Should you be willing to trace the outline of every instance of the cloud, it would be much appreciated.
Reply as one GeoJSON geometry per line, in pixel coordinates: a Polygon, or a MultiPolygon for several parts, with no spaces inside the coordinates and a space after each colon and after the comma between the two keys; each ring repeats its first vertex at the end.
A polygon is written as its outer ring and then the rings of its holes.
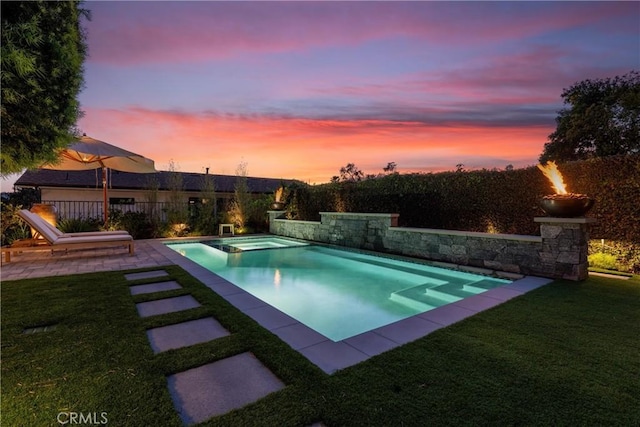
{"type": "Polygon", "coordinates": [[[243,160],[248,162],[251,176],[274,176],[274,172],[285,178],[294,178],[314,182],[326,182],[346,163],[353,162],[368,173],[375,173],[390,161],[396,161],[403,172],[429,170],[450,170],[458,163],[482,165],[482,157],[488,162],[481,167],[494,167],[489,162],[495,158],[505,159],[504,164],[521,162],[524,157],[530,164],[534,164],[551,129],[543,126],[492,127],[456,125],[442,126],[410,121],[348,120],[328,120],[288,117],[226,115],[209,112],[192,114],[176,111],[156,111],[136,107],[124,110],[88,110],[80,125],[88,135],[154,159],[158,168],[165,169],[172,158],[185,171],[199,172],[209,166],[214,173],[233,173],[237,164],[243,160]]]}
{"type": "Polygon", "coordinates": [[[85,5],[92,11],[92,21],[87,24],[90,44],[89,61],[122,65],[151,63],[200,62],[252,54],[305,51],[322,47],[356,45],[370,41],[403,37],[430,43],[471,46],[505,40],[512,40],[591,25],[593,32],[600,32],[602,23],[614,18],[627,17],[622,26],[615,27],[616,31],[637,31],[628,16],[637,16],[638,6],[626,2],[561,3],[519,3],[516,8],[510,3],[438,2],[234,2],[96,2],[85,5]]]}

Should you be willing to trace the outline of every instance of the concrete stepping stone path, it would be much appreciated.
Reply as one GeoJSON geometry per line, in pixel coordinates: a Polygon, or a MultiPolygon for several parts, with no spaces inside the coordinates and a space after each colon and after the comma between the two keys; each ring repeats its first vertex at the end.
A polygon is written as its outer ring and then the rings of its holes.
{"type": "MultiPolygon", "coordinates": [[[[168,376],[168,388],[176,409],[185,425],[195,424],[249,404],[285,387],[284,383],[279,379],[251,353],[246,352],[241,354],[168,376]]],[[[214,340],[231,334],[214,317],[209,317],[155,328],[147,330],[147,337],[155,354],[173,349],[177,349],[214,340]]],[[[191,294],[182,296],[161,299],[134,304],[140,317],[150,317],[200,307],[200,303],[191,294]]],[[[175,280],[148,284],[131,286],[130,291],[131,295],[137,295],[178,289],[182,288],[175,280]]],[[[136,280],[160,277],[168,275],[165,271],[152,271],[125,275],[126,280],[136,280]]]]}
{"type": "Polygon", "coordinates": [[[182,420],[187,425],[202,422],[212,417],[220,415],[254,402],[286,386],[252,354],[247,352],[205,365],[172,375],[167,377],[169,390],[173,400],[174,405],[182,420]]]}
{"type": "Polygon", "coordinates": [[[133,273],[125,274],[125,279],[129,281],[144,279],[161,277],[169,275],[166,271],[162,270],[156,270],[152,271],[142,272],[137,273],[133,273]]]}
{"type": "Polygon", "coordinates": [[[212,317],[199,319],[155,328],[147,330],[147,335],[151,346],[155,354],[172,349],[176,349],[210,341],[218,338],[230,335],[230,333],[212,317]]]}
{"type": "Polygon", "coordinates": [[[182,287],[175,281],[167,281],[163,282],[160,282],[142,285],[138,285],[130,286],[130,291],[131,295],[137,295],[150,293],[167,291],[171,290],[182,289],[182,287]]]}
{"type": "Polygon", "coordinates": [[[186,295],[184,296],[174,297],[139,303],[136,304],[136,308],[140,317],[145,317],[181,311],[193,308],[200,307],[200,303],[190,295],[186,295]]]}

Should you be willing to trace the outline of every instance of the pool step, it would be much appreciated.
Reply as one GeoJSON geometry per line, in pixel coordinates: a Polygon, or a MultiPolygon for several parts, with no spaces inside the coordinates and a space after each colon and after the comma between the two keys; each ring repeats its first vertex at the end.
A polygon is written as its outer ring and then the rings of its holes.
{"type": "Polygon", "coordinates": [[[447,290],[446,286],[430,289],[426,289],[424,293],[428,296],[433,297],[444,300],[448,303],[454,302],[474,294],[460,290],[462,289],[448,288],[447,290]]]}
{"type": "Polygon", "coordinates": [[[421,301],[395,293],[390,295],[390,300],[415,310],[421,312],[427,311],[437,307],[437,305],[430,305],[425,302],[421,301]]]}
{"type": "Polygon", "coordinates": [[[461,297],[434,290],[436,288],[446,285],[446,281],[443,285],[441,280],[435,280],[432,282],[425,283],[407,288],[391,293],[390,300],[420,311],[425,311],[460,300],[461,297]]]}
{"type": "Polygon", "coordinates": [[[484,279],[465,283],[455,282],[448,282],[436,279],[432,279],[428,282],[393,292],[388,299],[419,311],[426,311],[444,305],[455,302],[473,295],[479,294],[502,284],[493,280],[488,280],[484,279]]]}
{"type": "Polygon", "coordinates": [[[481,293],[493,288],[504,285],[504,283],[498,282],[494,280],[489,280],[483,279],[478,281],[463,285],[463,290],[471,292],[475,294],[481,293]]]}

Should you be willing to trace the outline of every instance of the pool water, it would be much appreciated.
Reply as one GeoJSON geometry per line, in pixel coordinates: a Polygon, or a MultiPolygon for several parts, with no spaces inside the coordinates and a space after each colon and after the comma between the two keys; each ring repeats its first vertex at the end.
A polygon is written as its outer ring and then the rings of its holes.
{"type": "Polygon", "coordinates": [[[225,252],[233,253],[254,250],[271,249],[289,247],[307,246],[308,243],[274,237],[266,237],[262,238],[234,238],[203,242],[202,243],[225,252]]]}
{"type": "Polygon", "coordinates": [[[241,247],[239,251],[225,251],[204,243],[191,243],[169,244],[171,248],[332,340],[339,341],[485,291],[511,282],[510,281],[365,254],[279,239],[277,249],[271,249],[268,239],[259,243],[256,238],[252,245],[241,247]]]}

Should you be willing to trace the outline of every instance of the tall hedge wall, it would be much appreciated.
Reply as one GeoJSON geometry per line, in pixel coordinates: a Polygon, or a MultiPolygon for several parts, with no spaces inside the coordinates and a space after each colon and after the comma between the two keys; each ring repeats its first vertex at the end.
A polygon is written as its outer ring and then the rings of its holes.
{"type": "MultiPolygon", "coordinates": [[[[359,182],[334,183],[298,188],[292,193],[293,199],[289,206],[289,218],[318,221],[320,211],[400,213],[399,226],[535,235],[539,235],[539,225],[533,222],[533,217],[545,215],[538,204],[542,196],[553,193],[551,185],[536,166],[508,171],[486,170],[436,173],[432,174],[395,174],[359,182]]],[[[559,165],[569,192],[584,193],[595,199],[595,205],[587,215],[599,220],[591,229],[591,238],[625,242],[640,248],[640,155],[626,155],[572,162],[559,165]]]]}

